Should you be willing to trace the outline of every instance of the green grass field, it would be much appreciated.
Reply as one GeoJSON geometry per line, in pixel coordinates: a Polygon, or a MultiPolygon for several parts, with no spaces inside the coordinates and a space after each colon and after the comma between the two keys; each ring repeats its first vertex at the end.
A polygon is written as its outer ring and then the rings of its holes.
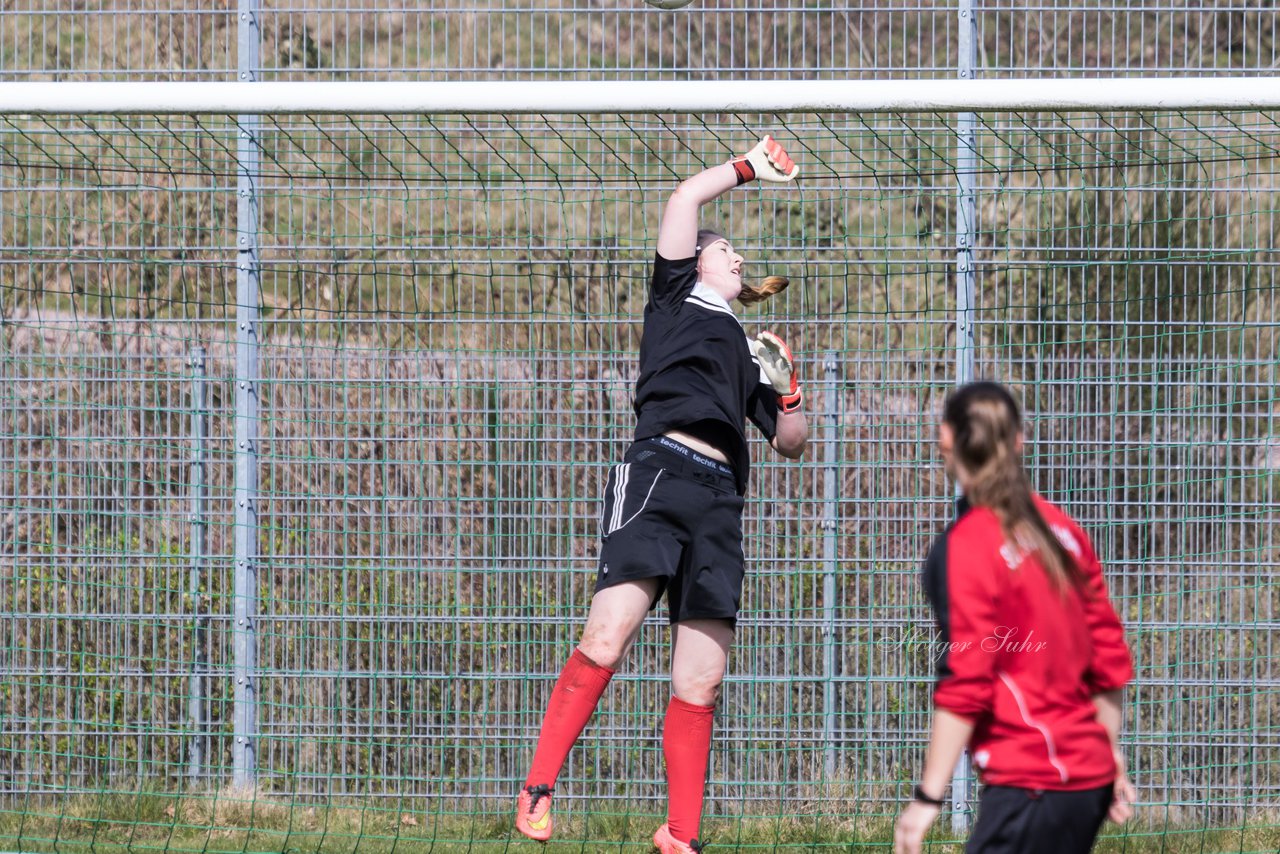
{"type": "MultiPolygon", "coordinates": [[[[545,846],[518,836],[499,805],[430,801],[397,806],[394,802],[315,806],[266,797],[250,800],[225,794],[212,799],[148,792],[79,796],[19,812],[0,811],[0,850],[35,854],[89,851],[101,854],[147,851],[198,852],[209,854],[288,852],[295,854],[388,854],[395,852],[494,854],[501,852],[541,852],[547,854],[606,851],[650,851],[649,836],[662,819],[656,812],[620,810],[617,802],[596,804],[557,819],[557,838],[545,846]],[[476,813],[458,813],[474,806],[476,813]]],[[[715,852],[875,851],[891,849],[893,816],[870,814],[858,820],[820,815],[789,815],[781,808],[782,817],[708,820],[703,835],[715,852]]],[[[1256,822],[1246,826],[1213,828],[1155,824],[1141,814],[1123,829],[1109,824],[1095,850],[1099,854],[1274,852],[1280,849],[1280,825],[1256,822]]],[[[928,851],[949,854],[963,850],[944,813],[931,837],[928,851]]]]}

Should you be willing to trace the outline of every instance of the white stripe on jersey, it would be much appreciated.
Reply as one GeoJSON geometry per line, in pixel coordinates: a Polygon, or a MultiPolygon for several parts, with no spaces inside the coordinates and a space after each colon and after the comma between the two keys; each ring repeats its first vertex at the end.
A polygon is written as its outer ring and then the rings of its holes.
{"type": "Polygon", "coordinates": [[[611,533],[620,527],[630,467],[630,463],[624,463],[618,467],[614,493],[614,508],[609,529],[607,533],[611,533]]]}
{"type": "Polygon", "coordinates": [[[729,304],[723,297],[707,286],[699,282],[695,286],[685,301],[706,309],[729,315],[741,324],[729,304]]]}
{"type": "Polygon", "coordinates": [[[1024,722],[1041,733],[1046,745],[1048,760],[1059,773],[1061,781],[1065,784],[1069,779],[1069,772],[1063,763],[1059,761],[1054,741],[1051,733],[1047,727],[1031,717],[1023,695],[1016,683],[1008,673],[1003,671],[998,671],[998,676],[1009,689],[1014,698],[1024,722]]]}

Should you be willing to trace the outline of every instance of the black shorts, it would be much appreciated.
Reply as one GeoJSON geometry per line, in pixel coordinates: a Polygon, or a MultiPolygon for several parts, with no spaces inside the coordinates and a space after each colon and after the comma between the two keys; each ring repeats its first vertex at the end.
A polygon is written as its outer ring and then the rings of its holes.
{"type": "Polygon", "coordinates": [[[969,854],[1088,854],[1111,804],[1113,785],[1077,791],[1032,790],[1006,786],[985,786],[980,796],[977,820],[965,850],[969,854]]]}
{"type": "Polygon", "coordinates": [[[737,493],[734,472],[727,466],[703,456],[666,436],[638,441],[628,449],[623,462],[611,468],[606,486],[600,525],[602,539],[596,587],[598,591],[623,582],[655,578],[660,581],[652,608],[665,590],[672,624],[692,619],[723,619],[736,622],[744,574],[741,516],[745,500],[737,493]]]}

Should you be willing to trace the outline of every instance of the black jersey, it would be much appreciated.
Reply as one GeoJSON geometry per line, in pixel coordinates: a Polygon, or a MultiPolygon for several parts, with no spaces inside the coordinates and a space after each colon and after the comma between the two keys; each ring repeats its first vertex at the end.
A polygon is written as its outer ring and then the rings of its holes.
{"type": "Polygon", "coordinates": [[[635,401],[637,441],[654,437],[674,428],[704,437],[708,431],[696,425],[712,424],[722,439],[716,443],[733,464],[739,492],[744,494],[750,469],[744,422],[749,418],[770,442],[776,435],[777,395],[750,350],[746,334],[727,302],[710,288],[697,283],[696,257],[672,261],[657,255],[655,261],[650,297],[645,309],[635,401]]]}

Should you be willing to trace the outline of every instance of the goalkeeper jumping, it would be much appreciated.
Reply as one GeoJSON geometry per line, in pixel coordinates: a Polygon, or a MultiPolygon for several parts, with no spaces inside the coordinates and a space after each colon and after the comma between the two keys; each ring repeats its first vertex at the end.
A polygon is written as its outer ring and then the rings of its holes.
{"type": "Polygon", "coordinates": [[[779,144],[766,135],[747,155],[701,172],[681,183],[669,197],[660,227],[649,299],[645,311],[634,408],[638,418],[634,443],[610,472],[605,490],[597,584],[583,636],[560,675],[549,700],[531,769],[517,799],[516,827],[523,835],[545,842],[553,833],[551,806],[555,784],[566,757],[637,636],[643,620],[665,591],[673,630],[672,691],[664,722],[663,745],[668,787],[668,821],[655,831],[654,844],[664,854],[700,851],[699,833],[714,711],[734,636],[744,574],[741,519],[750,465],[744,424],[749,418],[781,456],[798,459],[806,446],[808,428],[790,350],[769,331],[748,337],[729,303],[755,303],[787,287],[787,279],[770,275],[757,288],[742,284],[743,258],[724,235],[697,228],[700,207],[747,181],[790,182],[799,169],[779,144]]]}

